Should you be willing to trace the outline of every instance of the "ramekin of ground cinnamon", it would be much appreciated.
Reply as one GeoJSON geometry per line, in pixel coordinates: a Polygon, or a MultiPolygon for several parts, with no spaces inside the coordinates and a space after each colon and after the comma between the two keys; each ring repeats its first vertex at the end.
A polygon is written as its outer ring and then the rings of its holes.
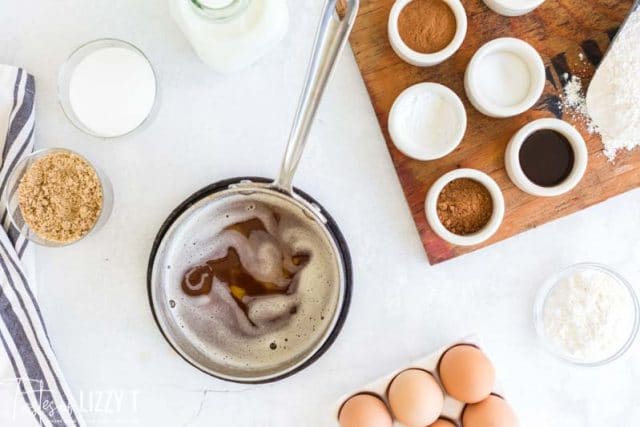
{"type": "Polygon", "coordinates": [[[425,211],[428,222],[433,231],[440,237],[450,243],[461,246],[470,246],[479,244],[490,238],[498,229],[503,220],[505,208],[503,195],[497,183],[485,173],[472,169],[459,169],[450,172],[441,177],[430,189],[425,202],[425,211]]]}
{"type": "Polygon", "coordinates": [[[3,196],[7,203],[8,215],[14,227],[28,239],[46,246],[63,246],[79,241],[104,223],[111,211],[112,201],[111,187],[106,177],[101,173],[85,158],[71,151],[63,149],[45,149],[33,153],[17,164],[9,178],[3,196]]]}
{"type": "Polygon", "coordinates": [[[467,27],[467,19],[465,10],[460,0],[397,0],[391,10],[388,23],[388,34],[392,48],[404,61],[417,66],[431,66],[439,64],[454,54],[460,47],[466,35],[467,27]]]}

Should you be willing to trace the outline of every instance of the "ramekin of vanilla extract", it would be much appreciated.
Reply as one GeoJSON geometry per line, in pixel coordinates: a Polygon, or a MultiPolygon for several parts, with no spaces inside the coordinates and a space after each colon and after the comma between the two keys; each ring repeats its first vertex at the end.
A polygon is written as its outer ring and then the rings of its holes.
{"type": "Polygon", "coordinates": [[[579,132],[571,125],[561,120],[548,118],[534,121],[526,125],[516,133],[508,144],[505,155],[505,164],[508,175],[514,184],[523,191],[534,196],[545,197],[552,197],[564,194],[575,188],[584,176],[588,162],[588,153],[585,141],[579,132]]]}

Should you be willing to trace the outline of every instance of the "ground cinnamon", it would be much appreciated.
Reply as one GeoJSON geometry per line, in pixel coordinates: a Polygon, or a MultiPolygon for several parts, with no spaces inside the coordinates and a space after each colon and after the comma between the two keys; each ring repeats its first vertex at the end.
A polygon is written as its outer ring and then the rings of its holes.
{"type": "Polygon", "coordinates": [[[490,194],[486,187],[474,180],[466,178],[461,178],[453,181],[446,185],[438,197],[437,210],[438,217],[444,226],[452,233],[463,236],[473,234],[479,231],[487,225],[493,213],[493,202],[490,194]]]}
{"type": "Polygon", "coordinates": [[[405,6],[399,16],[398,23],[398,28],[400,36],[407,46],[413,50],[422,53],[434,53],[442,50],[448,46],[454,38],[457,28],[457,22],[454,14],[450,7],[442,0],[413,0],[405,6]]]}

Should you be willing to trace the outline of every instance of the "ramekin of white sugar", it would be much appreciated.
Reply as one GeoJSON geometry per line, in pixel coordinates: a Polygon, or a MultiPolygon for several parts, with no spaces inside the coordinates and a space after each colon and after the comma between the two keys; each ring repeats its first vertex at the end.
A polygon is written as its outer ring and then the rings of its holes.
{"type": "Polygon", "coordinates": [[[539,292],[534,307],[534,316],[537,333],[547,349],[560,358],[571,363],[582,366],[600,366],[611,362],[622,356],[632,345],[637,335],[640,322],[640,308],[636,294],[632,286],[620,275],[604,265],[592,263],[582,263],[571,266],[547,280],[539,292]]]}
{"type": "Polygon", "coordinates": [[[468,66],[465,75],[465,90],[470,101],[477,110],[490,117],[503,118],[519,115],[534,106],[543,93],[546,78],[544,63],[536,49],[522,40],[514,38],[499,38],[486,43],[475,53],[468,66]]]}
{"type": "Polygon", "coordinates": [[[504,16],[520,16],[531,12],[543,4],[545,0],[484,0],[484,3],[491,9],[497,13],[504,16]]]}
{"type": "Polygon", "coordinates": [[[403,154],[414,159],[424,161],[437,159],[445,156],[453,151],[461,142],[465,133],[467,125],[467,118],[464,106],[459,97],[450,89],[445,86],[434,83],[419,83],[404,90],[396,99],[389,113],[388,124],[389,133],[394,144],[403,154]]]}

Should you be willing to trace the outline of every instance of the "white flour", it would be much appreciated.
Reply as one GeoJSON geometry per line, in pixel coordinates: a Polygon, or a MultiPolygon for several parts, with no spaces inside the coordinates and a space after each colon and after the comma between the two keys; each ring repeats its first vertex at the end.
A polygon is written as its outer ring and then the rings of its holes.
{"type": "Polygon", "coordinates": [[[637,46],[640,42],[640,11],[635,11],[629,18],[626,24],[620,31],[612,47],[605,57],[591,83],[587,96],[588,112],[602,137],[605,153],[611,160],[615,159],[618,152],[622,150],[631,150],[640,145],[640,81],[637,77],[640,67],[640,50],[637,46]]]}
{"type": "Polygon", "coordinates": [[[598,130],[588,113],[582,80],[580,77],[574,75],[569,78],[569,74],[565,73],[562,78],[568,82],[564,85],[561,97],[561,103],[560,105],[564,113],[570,116],[574,121],[584,124],[590,134],[596,133],[598,130]]]}
{"type": "Polygon", "coordinates": [[[545,333],[555,347],[573,359],[585,362],[597,362],[610,357],[623,347],[632,332],[635,319],[635,307],[628,289],[612,276],[600,270],[591,269],[576,273],[560,281],[552,290],[547,298],[543,312],[543,318],[545,333]]]}

